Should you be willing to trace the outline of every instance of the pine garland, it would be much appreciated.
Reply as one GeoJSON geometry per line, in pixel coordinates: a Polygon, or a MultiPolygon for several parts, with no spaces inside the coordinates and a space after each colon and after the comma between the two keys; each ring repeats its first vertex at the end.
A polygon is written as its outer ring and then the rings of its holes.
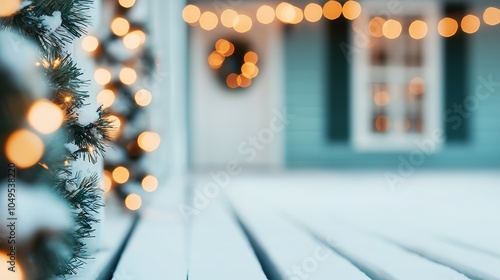
{"type": "Polygon", "coordinates": [[[106,117],[106,113],[100,107],[97,111],[98,119],[88,124],[80,124],[79,119],[79,110],[87,105],[86,101],[89,96],[84,89],[88,82],[81,79],[82,72],[72,60],[71,55],[65,51],[65,47],[75,39],[86,33],[85,29],[89,24],[87,13],[92,5],[93,0],[33,0],[12,16],[0,19],[0,30],[7,29],[17,32],[26,39],[34,41],[40,52],[40,60],[39,64],[45,68],[44,73],[48,80],[52,99],[65,113],[65,120],[60,130],[53,134],[56,139],[47,145],[45,154],[40,163],[52,176],[55,183],[53,189],[61,197],[69,203],[76,226],[75,230],[66,236],[64,241],[72,250],[70,258],[66,257],[63,252],[55,250],[47,244],[41,244],[34,253],[36,259],[43,263],[37,264],[44,279],[50,275],[60,275],[75,274],[78,268],[82,266],[89,257],[85,239],[91,237],[94,231],[93,224],[100,222],[95,216],[103,205],[101,201],[102,197],[99,177],[96,173],[86,178],[79,173],[74,174],[70,167],[72,162],[80,158],[95,163],[98,157],[103,155],[107,143],[110,139],[108,132],[111,126],[106,117]],[[49,17],[60,13],[61,23],[54,31],[45,24],[44,17],[49,17]],[[71,151],[60,143],[70,144],[77,147],[76,151],[71,151]]]}

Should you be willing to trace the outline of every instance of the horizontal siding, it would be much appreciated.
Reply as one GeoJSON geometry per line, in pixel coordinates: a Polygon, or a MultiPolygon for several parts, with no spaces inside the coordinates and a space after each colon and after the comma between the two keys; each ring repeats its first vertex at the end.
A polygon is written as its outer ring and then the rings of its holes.
{"type": "MultiPolygon", "coordinates": [[[[292,26],[287,29],[285,38],[285,102],[288,112],[296,117],[287,126],[285,146],[286,162],[289,167],[384,168],[388,170],[396,169],[400,163],[399,156],[408,157],[403,153],[386,154],[376,153],[358,153],[349,144],[329,143],[326,136],[326,106],[325,102],[326,82],[326,41],[324,35],[324,28],[321,23],[292,26]]],[[[470,122],[470,138],[467,143],[459,144],[449,144],[437,153],[426,158],[422,168],[500,167],[500,150],[498,146],[500,142],[500,88],[496,88],[494,92],[486,100],[480,101],[478,108],[471,111],[470,122]]],[[[479,84],[478,76],[487,78],[491,74],[494,81],[500,81],[500,57],[497,50],[500,40],[498,28],[482,26],[480,31],[470,38],[471,43],[469,91],[472,95],[479,84]]]]}

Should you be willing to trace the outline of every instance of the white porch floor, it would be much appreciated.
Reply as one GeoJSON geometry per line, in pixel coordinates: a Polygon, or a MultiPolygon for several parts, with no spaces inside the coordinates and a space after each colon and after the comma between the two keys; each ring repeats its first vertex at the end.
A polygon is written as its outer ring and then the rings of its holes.
{"type": "MultiPolygon", "coordinates": [[[[150,209],[145,212],[122,257],[115,273],[116,279],[244,280],[275,279],[420,279],[458,280],[463,279],[500,279],[500,171],[484,172],[475,171],[417,172],[396,188],[390,188],[381,172],[344,171],[328,172],[299,171],[276,174],[243,174],[230,178],[230,184],[208,200],[208,205],[187,220],[183,219],[178,208],[165,206],[167,192],[159,193],[150,209]],[[137,278],[123,278],[123,275],[130,275],[137,278]]],[[[194,195],[214,181],[207,175],[193,177],[194,195]]]]}

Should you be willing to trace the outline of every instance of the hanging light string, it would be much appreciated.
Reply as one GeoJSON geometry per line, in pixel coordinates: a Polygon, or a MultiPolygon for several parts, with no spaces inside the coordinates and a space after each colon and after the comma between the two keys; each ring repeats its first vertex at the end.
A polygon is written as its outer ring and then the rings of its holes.
{"type": "Polygon", "coordinates": [[[141,84],[152,77],[156,64],[154,56],[148,42],[146,27],[143,23],[132,20],[129,12],[137,5],[136,0],[112,0],[114,11],[114,16],[109,25],[109,29],[100,40],[97,35],[86,36],[82,41],[82,49],[95,59],[98,66],[94,73],[94,81],[103,87],[97,96],[97,100],[109,113],[108,120],[113,126],[113,130],[109,132],[113,141],[113,147],[122,158],[118,161],[105,161],[105,168],[103,177],[105,193],[114,190],[124,201],[124,205],[131,210],[137,210],[141,207],[142,201],[141,196],[133,188],[127,186],[134,182],[140,184],[143,190],[147,192],[154,192],[158,186],[158,181],[156,177],[146,171],[140,161],[144,153],[155,151],[160,143],[160,137],[158,133],[144,130],[141,119],[145,116],[144,108],[152,102],[153,97],[151,92],[141,84]]]}
{"type": "MultiPolygon", "coordinates": [[[[192,26],[198,26],[207,31],[213,30],[220,24],[227,28],[230,28],[239,33],[244,33],[250,31],[255,21],[264,25],[277,21],[286,24],[298,24],[305,21],[313,23],[323,19],[334,20],[342,16],[349,20],[354,20],[360,16],[362,9],[361,4],[356,1],[350,0],[342,4],[337,1],[328,1],[322,6],[316,3],[309,3],[303,9],[286,2],[279,3],[275,8],[268,5],[261,5],[253,15],[238,12],[232,9],[226,9],[218,16],[211,11],[202,11],[197,5],[189,4],[183,9],[182,16],[185,22],[192,26]]],[[[482,23],[490,26],[494,26],[500,24],[500,9],[493,7],[487,7],[481,15],[468,14],[458,19],[458,20],[448,16],[441,19],[436,27],[440,35],[444,37],[450,37],[456,34],[460,28],[466,34],[472,34],[478,31],[482,23]]],[[[375,22],[371,21],[369,25],[379,24],[381,32],[376,33],[387,38],[392,39],[397,38],[403,32],[401,23],[395,19],[384,19],[376,16],[377,20],[375,22]]],[[[415,39],[423,39],[431,26],[421,20],[417,20],[411,23],[407,31],[410,36],[415,39]]]]}

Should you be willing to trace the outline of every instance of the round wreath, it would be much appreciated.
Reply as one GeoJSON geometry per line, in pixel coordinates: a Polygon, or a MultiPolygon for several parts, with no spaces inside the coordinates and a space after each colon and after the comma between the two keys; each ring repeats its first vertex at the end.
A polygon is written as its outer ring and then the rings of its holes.
{"type": "Polygon", "coordinates": [[[233,89],[238,88],[245,88],[250,86],[254,78],[258,75],[259,69],[257,65],[258,55],[254,51],[250,51],[250,47],[247,43],[237,40],[231,41],[224,39],[218,39],[214,45],[215,48],[208,57],[208,63],[210,67],[216,71],[218,79],[226,86],[233,89]]]}

